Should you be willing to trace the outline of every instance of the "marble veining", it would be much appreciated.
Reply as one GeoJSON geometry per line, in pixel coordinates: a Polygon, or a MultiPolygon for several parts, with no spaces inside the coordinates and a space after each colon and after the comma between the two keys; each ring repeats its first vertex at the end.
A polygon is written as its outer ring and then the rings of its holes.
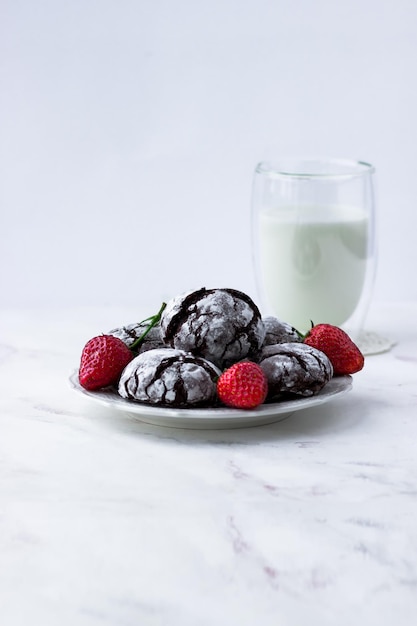
{"type": "Polygon", "coordinates": [[[417,409],[417,305],[386,304],[371,310],[369,328],[389,336],[396,343],[390,352],[366,358],[365,369],[354,377],[352,392],[332,402],[302,411],[283,421],[266,426],[226,431],[179,430],[153,426],[95,404],[71,391],[68,381],[87,338],[130,319],[140,319],[148,314],[111,308],[22,311],[0,311],[0,623],[5,626],[298,626],[306,624],[317,626],[412,626],[417,612],[417,409]]]}

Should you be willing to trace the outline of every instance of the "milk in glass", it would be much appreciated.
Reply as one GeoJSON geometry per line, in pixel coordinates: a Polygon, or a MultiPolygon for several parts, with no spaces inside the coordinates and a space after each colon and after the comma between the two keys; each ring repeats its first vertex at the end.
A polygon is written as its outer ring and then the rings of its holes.
{"type": "Polygon", "coordinates": [[[363,209],[349,206],[325,205],[321,206],[293,206],[261,209],[259,218],[260,240],[259,259],[264,295],[270,307],[279,318],[290,323],[300,331],[305,332],[314,324],[327,322],[338,326],[345,323],[355,311],[363,289],[367,265],[368,215],[363,209]]]}

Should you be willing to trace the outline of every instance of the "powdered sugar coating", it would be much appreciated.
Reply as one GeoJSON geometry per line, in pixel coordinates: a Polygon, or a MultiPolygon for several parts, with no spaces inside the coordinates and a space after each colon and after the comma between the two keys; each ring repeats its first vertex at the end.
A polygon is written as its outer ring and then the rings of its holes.
{"type": "Polygon", "coordinates": [[[124,370],[120,379],[118,389],[119,395],[125,398],[155,405],[181,407],[204,406],[213,404],[216,399],[216,381],[221,372],[216,366],[204,359],[196,357],[184,351],[168,348],[150,350],[144,352],[133,359],[124,370]]]}
{"type": "MultiPolygon", "coordinates": [[[[134,323],[111,330],[107,334],[115,336],[120,339],[130,348],[135,341],[145,332],[149,324],[148,322],[141,322],[139,323],[134,323]]],[[[160,325],[158,324],[150,329],[139,348],[137,353],[141,353],[150,349],[163,348],[165,345],[162,339],[160,325]]]]}
{"type": "Polygon", "coordinates": [[[320,391],[323,387],[333,376],[333,367],[327,356],[322,352],[303,343],[285,343],[267,346],[263,349],[259,363],[268,379],[269,392],[268,398],[275,398],[284,393],[290,393],[306,397],[314,395],[320,391]]]}
{"type": "Polygon", "coordinates": [[[302,338],[295,328],[288,323],[280,320],[278,318],[271,316],[263,318],[266,333],[264,342],[264,346],[284,343],[301,342],[302,338]]]}
{"type": "Polygon", "coordinates": [[[249,296],[233,289],[203,289],[181,295],[169,301],[161,317],[161,332],[164,342],[175,348],[187,351],[207,359],[222,369],[245,357],[256,361],[265,337],[265,330],[259,310],[249,296]]]}

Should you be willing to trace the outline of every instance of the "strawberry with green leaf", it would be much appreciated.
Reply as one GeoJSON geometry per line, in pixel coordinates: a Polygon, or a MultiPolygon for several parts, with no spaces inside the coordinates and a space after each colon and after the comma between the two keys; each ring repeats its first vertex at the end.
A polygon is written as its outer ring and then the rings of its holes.
{"type": "Polygon", "coordinates": [[[304,343],[313,347],[323,352],[329,359],[333,365],[334,375],[342,375],[353,374],[360,371],[364,366],[364,356],[358,347],[352,340],[347,333],[340,328],[329,324],[318,324],[311,329],[304,338],[304,343]]]}
{"type": "Polygon", "coordinates": [[[79,381],[82,387],[88,390],[96,390],[108,386],[117,384],[122,373],[127,364],[136,356],[136,352],[139,347],[152,328],[160,321],[161,314],[167,304],[163,303],[158,313],[144,320],[145,328],[144,332],[129,347],[119,338],[109,334],[105,334],[94,337],[87,342],[82,351],[79,373],[79,381]]]}

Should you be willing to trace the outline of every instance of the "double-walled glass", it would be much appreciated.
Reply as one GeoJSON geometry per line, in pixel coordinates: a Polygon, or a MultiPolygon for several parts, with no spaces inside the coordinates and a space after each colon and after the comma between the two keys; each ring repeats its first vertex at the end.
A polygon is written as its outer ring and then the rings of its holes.
{"type": "Polygon", "coordinates": [[[265,313],[274,315],[305,333],[311,328],[311,323],[328,323],[343,327],[356,341],[363,326],[371,295],[376,265],[375,228],[374,167],[366,162],[337,159],[318,159],[283,159],[276,162],[262,162],[257,165],[254,176],[252,202],[254,262],[260,301],[265,313]]]}

